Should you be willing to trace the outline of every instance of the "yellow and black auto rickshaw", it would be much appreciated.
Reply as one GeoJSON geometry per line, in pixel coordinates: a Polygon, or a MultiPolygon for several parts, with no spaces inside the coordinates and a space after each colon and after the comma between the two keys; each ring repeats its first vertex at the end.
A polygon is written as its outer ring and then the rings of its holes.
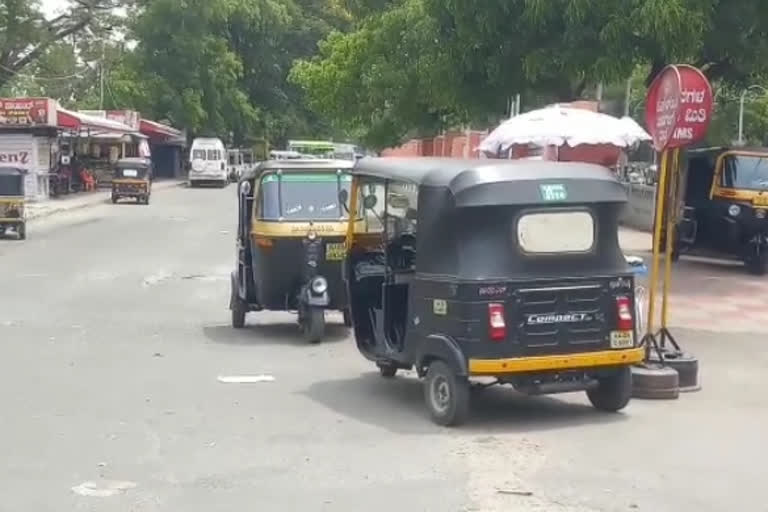
{"type": "Polygon", "coordinates": [[[628,405],[632,389],[631,365],[644,359],[644,349],[638,344],[635,313],[634,276],[618,244],[618,217],[627,200],[625,190],[608,168],[581,163],[415,158],[363,158],[354,166],[351,193],[343,191],[340,200],[353,212],[362,201],[366,226],[355,219],[349,221],[344,272],[357,347],[363,356],[377,365],[383,377],[392,378],[399,369],[414,369],[424,380],[424,399],[434,422],[443,425],[458,424],[467,417],[471,385],[509,384],[521,392],[534,395],[585,390],[594,408],[614,412],[628,405]]]}
{"type": "Polygon", "coordinates": [[[4,235],[8,233],[9,229],[15,232],[19,239],[26,240],[25,197],[25,180],[26,170],[12,167],[0,167],[0,235],[4,235]]]}
{"type": "Polygon", "coordinates": [[[150,159],[144,158],[125,158],[117,161],[114,168],[114,175],[112,181],[112,192],[111,197],[112,203],[116,203],[123,198],[135,198],[138,203],[148,205],[150,202],[153,174],[152,163],[150,159]]]}
{"type": "Polygon", "coordinates": [[[348,190],[351,180],[349,170],[353,162],[315,159],[297,160],[263,161],[239,182],[239,207],[237,245],[237,267],[233,273],[230,305],[233,328],[244,328],[246,315],[249,311],[297,311],[299,324],[306,341],[313,343],[320,342],[325,335],[325,310],[343,311],[345,323],[349,322],[346,297],[341,276],[341,262],[345,254],[346,214],[339,202],[339,190],[348,190]]]}
{"type": "Polygon", "coordinates": [[[768,149],[724,148],[709,148],[687,151],[687,163],[681,177],[681,186],[678,198],[682,205],[675,241],[675,257],[686,254],[722,258],[737,259],[743,261],[750,272],[760,275],[765,274],[768,269],[768,149]]]}

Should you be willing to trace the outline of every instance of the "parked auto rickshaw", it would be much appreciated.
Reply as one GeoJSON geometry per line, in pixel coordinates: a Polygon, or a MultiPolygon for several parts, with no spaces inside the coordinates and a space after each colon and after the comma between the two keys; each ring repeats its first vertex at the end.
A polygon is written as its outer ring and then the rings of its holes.
{"type": "Polygon", "coordinates": [[[14,231],[20,240],[26,240],[25,195],[25,180],[26,170],[12,167],[0,167],[0,235],[4,235],[8,233],[9,228],[14,231]]]}
{"type": "Polygon", "coordinates": [[[246,312],[263,310],[284,311],[297,311],[299,324],[306,340],[312,343],[320,342],[325,334],[325,310],[341,310],[348,325],[347,302],[341,275],[341,262],[345,254],[346,214],[339,203],[339,190],[348,190],[351,180],[349,172],[352,161],[313,160],[286,160],[262,162],[240,181],[237,247],[237,268],[233,273],[230,305],[233,328],[244,328],[246,312]]]}
{"type": "Polygon", "coordinates": [[[677,199],[680,204],[675,206],[681,214],[677,224],[674,258],[684,254],[741,260],[752,274],[763,275],[768,268],[768,148],[753,149],[739,148],[707,148],[688,151],[687,164],[682,172],[680,193],[677,199]]]}
{"type": "Polygon", "coordinates": [[[363,158],[354,166],[352,190],[339,198],[354,212],[362,201],[365,224],[349,219],[344,269],[357,348],[363,356],[376,364],[382,376],[392,378],[399,369],[414,369],[424,380],[425,403],[436,424],[455,425],[467,418],[471,382],[480,378],[514,386],[517,390],[531,395],[585,390],[594,408],[617,412],[629,403],[632,385],[630,366],[642,360],[645,354],[637,339],[633,274],[618,245],[618,217],[627,200],[624,189],[610,170],[593,164],[535,161],[464,160],[421,158],[363,158]]]}
{"type": "Polygon", "coordinates": [[[135,198],[138,203],[148,205],[150,201],[153,176],[152,161],[145,158],[124,158],[117,161],[114,168],[114,176],[112,182],[112,193],[111,197],[112,203],[117,203],[119,199],[128,198],[135,198]]]}

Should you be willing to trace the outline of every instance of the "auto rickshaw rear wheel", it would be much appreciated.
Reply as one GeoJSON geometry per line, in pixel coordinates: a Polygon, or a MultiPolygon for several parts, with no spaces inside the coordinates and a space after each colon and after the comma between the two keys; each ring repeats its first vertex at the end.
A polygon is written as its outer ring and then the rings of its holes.
{"type": "Polygon", "coordinates": [[[387,363],[377,363],[378,368],[381,376],[385,378],[393,378],[397,374],[398,368],[394,365],[387,363]]]}
{"type": "Polygon", "coordinates": [[[467,379],[458,375],[444,361],[436,360],[429,365],[424,384],[424,394],[426,403],[433,421],[437,424],[443,426],[453,426],[458,425],[466,421],[469,411],[469,404],[470,396],[469,383],[467,379]]]}
{"type": "Polygon", "coordinates": [[[118,200],[119,199],[117,195],[113,194],[112,194],[111,198],[111,202],[114,204],[116,204],[118,200]]]}
{"type": "Polygon", "coordinates": [[[351,311],[348,307],[342,311],[343,315],[343,321],[345,326],[348,327],[352,327],[352,316],[351,311]]]}
{"type": "Polygon", "coordinates": [[[320,343],[324,337],[325,331],[325,313],[324,309],[316,307],[308,307],[302,316],[301,321],[302,332],[306,341],[313,344],[320,343]]]}
{"type": "Polygon", "coordinates": [[[232,302],[231,313],[232,324],[233,328],[237,329],[241,329],[245,327],[245,319],[248,309],[246,303],[241,299],[235,295],[232,302]]]}
{"type": "Polygon", "coordinates": [[[757,249],[751,251],[745,262],[748,270],[751,274],[760,276],[765,275],[768,270],[768,251],[757,249]]]}
{"type": "Polygon", "coordinates": [[[596,409],[609,412],[616,412],[624,408],[628,404],[632,394],[632,375],[631,368],[627,366],[618,370],[611,376],[598,378],[598,386],[588,390],[587,393],[589,400],[596,409]]]}
{"type": "Polygon", "coordinates": [[[27,224],[23,223],[18,225],[17,232],[19,240],[26,240],[27,236],[26,235],[26,225],[27,224]]]}

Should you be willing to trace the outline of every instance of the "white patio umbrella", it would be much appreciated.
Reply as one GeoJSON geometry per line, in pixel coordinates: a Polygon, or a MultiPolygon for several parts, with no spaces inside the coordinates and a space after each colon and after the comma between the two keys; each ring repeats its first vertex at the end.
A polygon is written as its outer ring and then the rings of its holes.
{"type": "Polygon", "coordinates": [[[482,141],[478,147],[480,151],[496,154],[500,151],[506,151],[511,145],[532,144],[540,146],[560,146],[567,145],[572,147],[584,144],[597,145],[606,144],[624,148],[642,141],[652,140],[650,135],[632,119],[627,117],[619,118],[587,110],[555,105],[516,116],[502,123],[482,141]]]}

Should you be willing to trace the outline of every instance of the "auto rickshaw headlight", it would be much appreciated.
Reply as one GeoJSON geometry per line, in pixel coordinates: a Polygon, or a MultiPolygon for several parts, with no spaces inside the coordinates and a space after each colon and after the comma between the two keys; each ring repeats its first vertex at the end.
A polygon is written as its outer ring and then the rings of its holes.
{"type": "Polygon", "coordinates": [[[328,284],[326,279],[322,277],[317,277],[312,280],[311,287],[313,292],[318,295],[322,294],[326,292],[328,288],[328,284]]]}
{"type": "Polygon", "coordinates": [[[741,207],[738,205],[734,204],[729,207],[728,211],[729,215],[733,217],[737,217],[741,212],[741,207]]]}
{"type": "Polygon", "coordinates": [[[755,213],[756,218],[760,219],[764,219],[766,216],[766,210],[764,209],[757,209],[755,213]]]}

